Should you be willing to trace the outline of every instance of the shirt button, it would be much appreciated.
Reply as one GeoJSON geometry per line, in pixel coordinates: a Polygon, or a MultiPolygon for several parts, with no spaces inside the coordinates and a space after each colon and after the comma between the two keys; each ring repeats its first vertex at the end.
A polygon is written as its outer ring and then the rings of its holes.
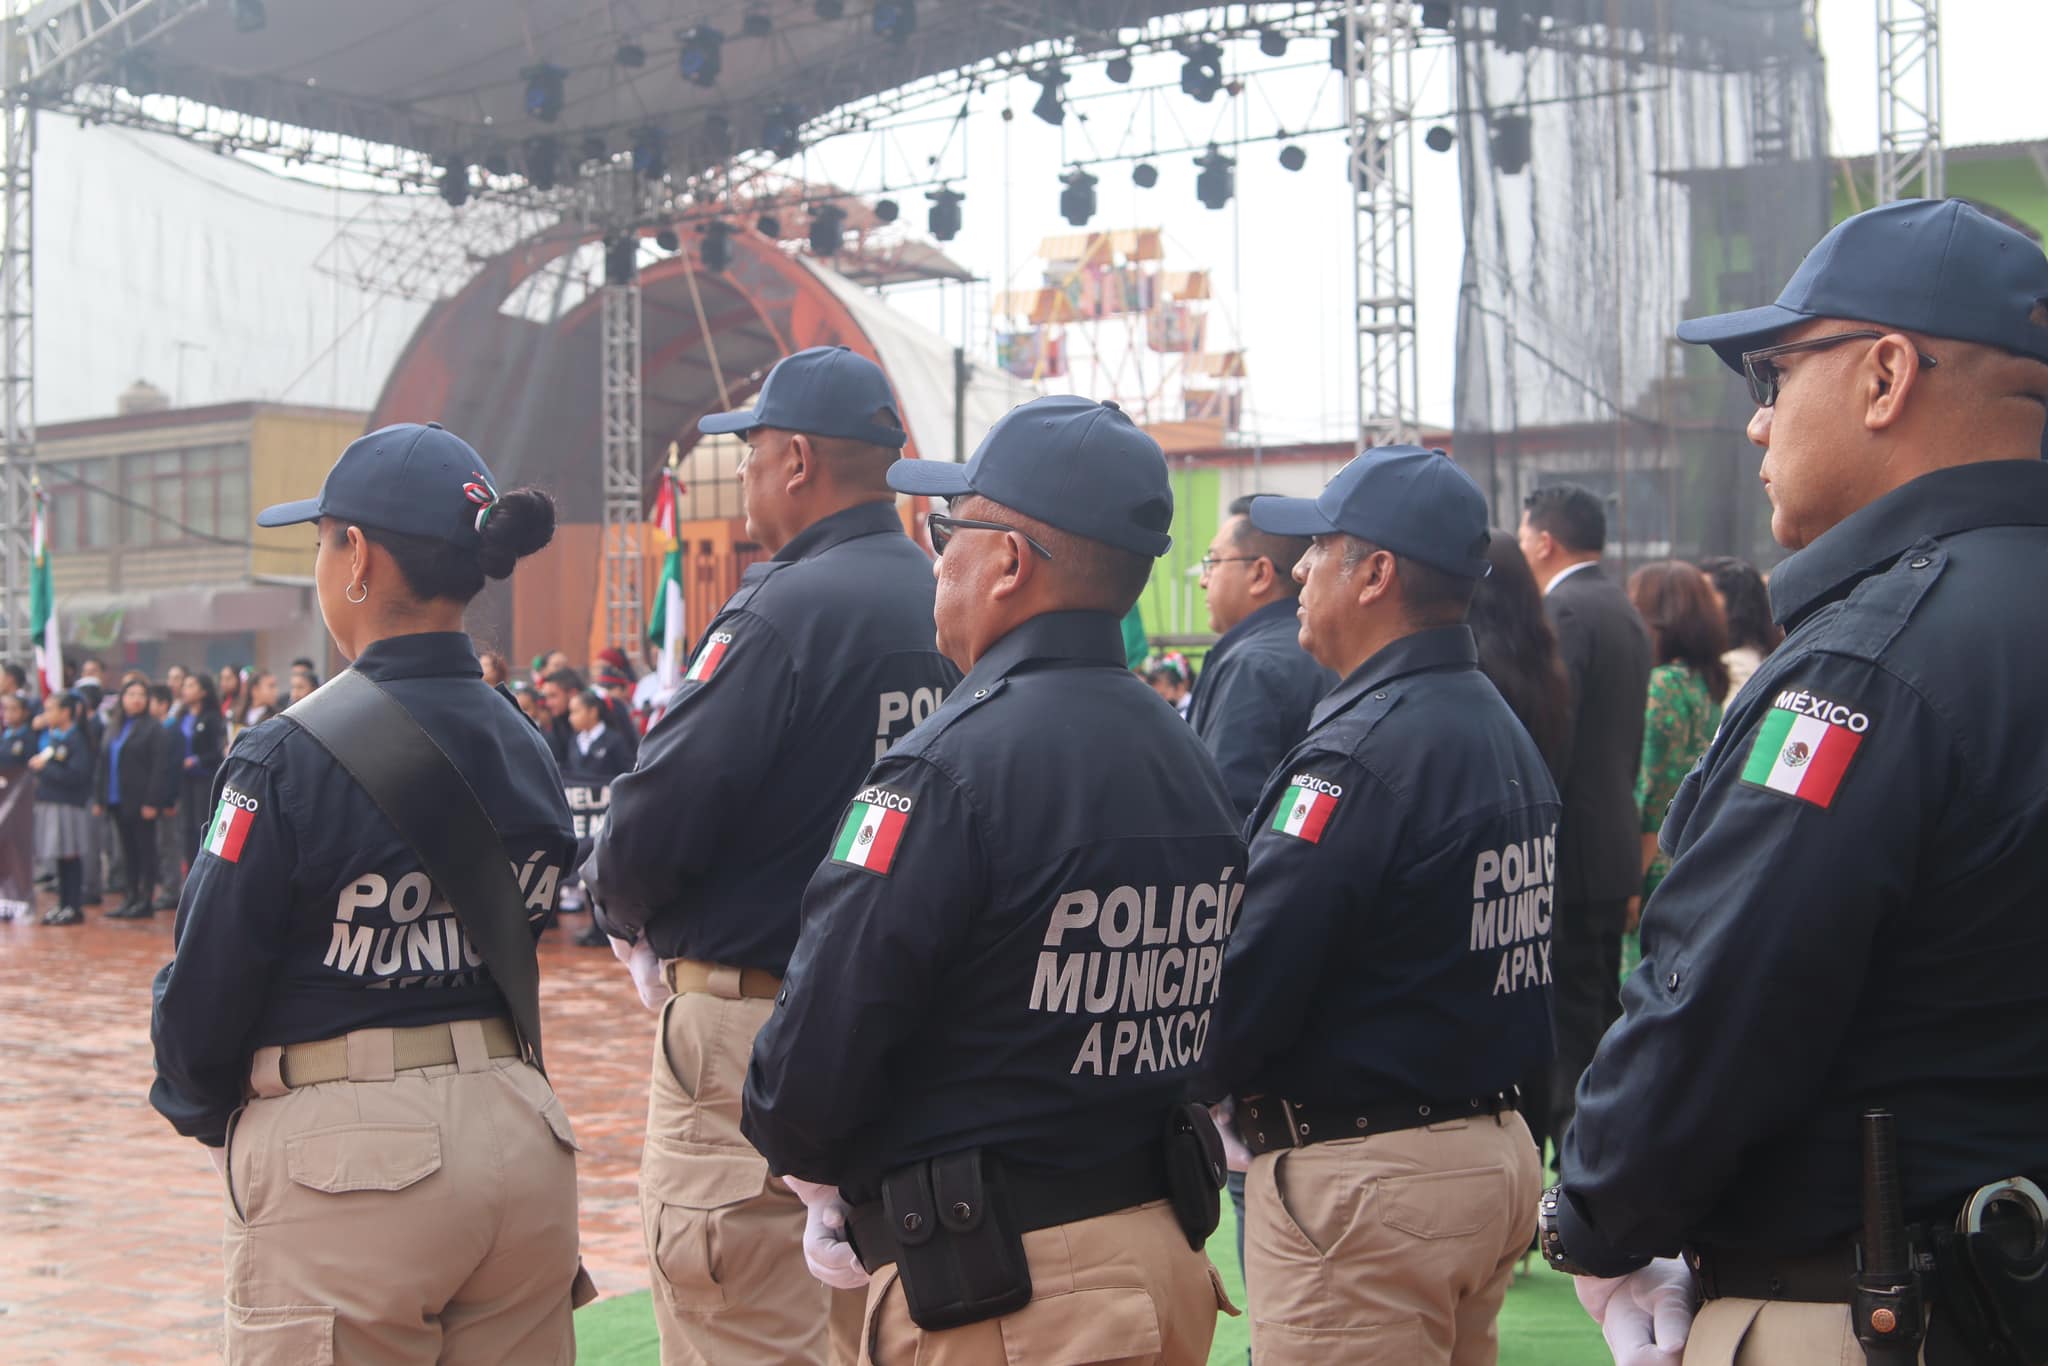
{"type": "Polygon", "coordinates": [[[1930,558],[1925,556],[1919,556],[1910,561],[1910,568],[1917,570],[1927,568],[1932,562],[1930,558]]]}
{"type": "Polygon", "coordinates": [[[1375,692],[1373,696],[1375,700],[1385,700],[1388,695],[1385,691],[1375,692]]]}
{"type": "Polygon", "coordinates": [[[982,699],[989,695],[989,690],[985,689],[977,689],[972,696],[977,699],[982,699]]]}
{"type": "Polygon", "coordinates": [[[1673,990],[1677,989],[1680,980],[1679,975],[1675,970],[1666,977],[1666,987],[1673,990]]]}

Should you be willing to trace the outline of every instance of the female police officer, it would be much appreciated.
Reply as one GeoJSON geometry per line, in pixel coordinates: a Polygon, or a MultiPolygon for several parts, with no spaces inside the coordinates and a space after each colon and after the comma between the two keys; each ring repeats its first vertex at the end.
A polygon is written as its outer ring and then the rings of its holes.
{"type": "MultiPolygon", "coordinates": [[[[212,786],[212,820],[180,902],[174,960],[156,980],[154,1104],[179,1131],[207,1145],[226,1178],[226,1356],[228,1361],[570,1362],[572,1286],[588,1286],[578,1269],[574,1143],[565,1114],[506,1017],[515,999],[486,965],[476,906],[430,880],[414,841],[433,847],[446,831],[396,828],[334,753],[359,771],[373,735],[331,751],[290,712],[244,733],[212,786]]],[[[466,602],[551,538],[555,511],[546,493],[521,488],[500,496],[479,455],[453,434],[433,424],[390,426],[351,443],[314,499],[266,509],[259,526],[318,522],[315,581],[325,624],[359,677],[328,686],[377,685],[445,753],[474,799],[450,771],[444,810],[479,800],[514,870],[524,906],[483,906],[515,918],[510,943],[525,953],[575,849],[569,810],[545,743],[511,703],[485,685],[462,619],[466,602]]]]}

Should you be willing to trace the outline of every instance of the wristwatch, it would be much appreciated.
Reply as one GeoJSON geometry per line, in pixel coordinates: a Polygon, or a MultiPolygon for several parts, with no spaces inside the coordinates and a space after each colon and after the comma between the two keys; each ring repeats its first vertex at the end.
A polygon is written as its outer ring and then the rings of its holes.
{"type": "Polygon", "coordinates": [[[1591,1274],[1587,1269],[1572,1260],[1564,1248],[1558,1225],[1558,1214],[1562,1196],[1561,1185],[1552,1185],[1543,1192],[1539,1201],[1537,1232],[1538,1249],[1546,1263],[1554,1270],[1573,1276],[1585,1276],[1591,1274]]]}

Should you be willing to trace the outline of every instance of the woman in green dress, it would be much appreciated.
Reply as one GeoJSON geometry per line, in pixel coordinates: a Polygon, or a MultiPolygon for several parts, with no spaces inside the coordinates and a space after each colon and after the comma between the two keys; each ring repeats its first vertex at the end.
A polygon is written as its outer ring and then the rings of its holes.
{"type": "MultiPolygon", "coordinates": [[[[1647,901],[1666,872],[1666,862],[1657,846],[1657,832],[1685,774],[1701,757],[1717,730],[1730,681],[1723,655],[1727,648],[1727,627],[1709,579],[1695,566],[1676,560],[1649,564],[1637,570],[1628,581],[1628,596],[1652,634],[1653,666],[1648,685],[1643,743],[1635,795],[1641,822],[1644,878],[1638,908],[1647,901]]],[[[1635,914],[1624,947],[1624,978],[1641,957],[1635,914]]]]}

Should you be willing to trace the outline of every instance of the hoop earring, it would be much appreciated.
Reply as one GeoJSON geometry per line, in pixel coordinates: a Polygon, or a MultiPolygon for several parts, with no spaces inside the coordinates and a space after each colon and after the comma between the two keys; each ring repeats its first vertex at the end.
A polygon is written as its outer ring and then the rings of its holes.
{"type": "Polygon", "coordinates": [[[344,593],[345,600],[352,605],[360,605],[367,600],[367,585],[357,581],[348,586],[344,593]],[[361,596],[355,596],[353,591],[359,588],[363,591],[361,596]]]}

